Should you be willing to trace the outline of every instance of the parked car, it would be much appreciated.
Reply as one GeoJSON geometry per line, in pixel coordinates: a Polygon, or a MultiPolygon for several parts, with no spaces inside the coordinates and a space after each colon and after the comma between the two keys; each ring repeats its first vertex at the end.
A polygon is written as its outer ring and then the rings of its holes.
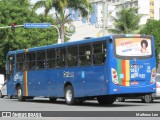
{"type": "Polygon", "coordinates": [[[144,102],[146,103],[150,103],[154,101],[152,100],[159,99],[160,99],[160,74],[157,74],[156,77],[156,93],[146,95],[132,98],[133,97],[119,97],[116,99],[120,102],[123,102],[127,99],[140,99],[144,102]]]}
{"type": "Polygon", "coordinates": [[[0,98],[4,98],[2,97],[7,96],[7,92],[6,83],[4,83],[0,89],[0,98]]]}

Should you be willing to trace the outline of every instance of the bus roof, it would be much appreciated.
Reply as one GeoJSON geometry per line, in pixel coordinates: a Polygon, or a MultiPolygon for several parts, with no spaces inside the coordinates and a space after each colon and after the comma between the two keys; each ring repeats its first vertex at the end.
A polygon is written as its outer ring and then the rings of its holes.
{"type": "MultiPolygon", "coordinates": [[[[28,52],[36,51],[41,50],[49,49],[54,48],[65,47],[74,45],[83,44],[91,42],[96,42],[97,40],[97,42],[101,40],[108,40],[105,38],[109,38],[112,36],[108,35],[110,36],[107,36],[95,38],[86,39],[75,41],[62,43],[60,44],[55,44],[43,46],[36,47],[30,48],[28,48],[28,52]]],[[[19,49],[21,50],[9,51],[7,55],[15,54],[20,53],[24,53],[25,49],[19,49]]]]}
{"type": "MultiPolygon", "coordinates": [[[[110,38],[112,39],[114,37],[151,37],[150,35],[146,35],[134,34],[120,34],[116,35],[117,34],[113,35],[110,35],[101,37],[86,39],[79,40],[77,41],[67,42],[60,44],[55,44],[43,46],[36,47],[30,48],[28,48],[28,52],[36,51],[41,50],[49,49],[54,48],[65,47],[74,45],[83,44],[91,42],[96,42],[97,40],[97,42],[101,40],[109,40],[110,38]]],[[[12,54],[23,53],[24,53],[25,49],[20,49],[22,50],[9,51],[7,55],[7,56],[12,54]]]]}

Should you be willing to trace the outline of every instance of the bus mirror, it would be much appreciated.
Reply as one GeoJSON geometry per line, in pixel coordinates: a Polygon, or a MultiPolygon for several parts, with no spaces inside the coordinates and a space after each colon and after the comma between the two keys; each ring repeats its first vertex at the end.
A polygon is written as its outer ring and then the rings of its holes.
{"type": "Polygon", "coordinates": [[[7,60],[7,63],[5,64],[5,68],[7,75],[9,72],[9,62],[7,60]]]}
{"type": "Polygon", "coordinates": [[[8,67],[8,64],[6,62],[5,69],[6,71],[8,67]]]}
{"type": "Polygon", "coordinates": [[[5,70],[7,70],[7,62],[5,65],[5,70]]]}

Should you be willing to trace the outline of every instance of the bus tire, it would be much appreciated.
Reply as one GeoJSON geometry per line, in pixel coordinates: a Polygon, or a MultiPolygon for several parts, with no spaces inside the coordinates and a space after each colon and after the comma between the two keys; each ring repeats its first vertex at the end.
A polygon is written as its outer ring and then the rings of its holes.
{"type": "Polygon", "coordinates": [[[74,97],[74,91],[72,86],[70,85],[68,85],[65,89],[65,98],[66,104],[71,105],[75,104],[75,100],[76,101],[74,97]]]}
{"type": "Polygon", "coordinates": [[[97,97],[98,103],[104,105],[108,105],[113,104],[116,98],[112,96],[99,96],[101,97],[97,97]]]}
{"type": "Polygon", "coordinates": [[[119,97],[117,98],[118,102],[124,102],[125,100],[125,98],[123,97],[119,97]]]}
{"type": "Polygon", "coordinates": [[[148,94],[150,95],[145,95],[144,98],[144,102],[147,103],[152,103],[153,101],[152,94],[148,94]]]}
{"type": "Polygon", "coordinates": [[[14,97],[11,95],[9,95],[8,98],[11,99],[14,97]]]}
{"type": "Polygon", "coordinates": [[[0,90],[0,98],[3,98],[2,92],[0,90]]]}
{"type": "Polygon", "coordinates": [[[22,89],[21,86],[18,86],[17,89],[17,93],[18,101],[25,101],[25,99],[22,93],[22,89]]]}
{"type": "Polygon", "coordinates": [[[49,97],[49,100],[52,102],[56,102],[57,98],[53,97],[49,97]]]}

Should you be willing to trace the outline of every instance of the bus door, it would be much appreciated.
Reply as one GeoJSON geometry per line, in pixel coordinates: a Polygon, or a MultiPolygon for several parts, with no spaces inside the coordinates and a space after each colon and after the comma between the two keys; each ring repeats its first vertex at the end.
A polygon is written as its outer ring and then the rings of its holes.
{"type": "Polygon", "coordinates": [[[7,81],[7,95],[11,95],[15,94],[13,93],[15,88],[14,87],[13,83],[14,85],[14,73],[15,63],[15,59],[14,55],[9,55],[11,56],[8,56],[6,65],[6,69],[7,81]]]}

